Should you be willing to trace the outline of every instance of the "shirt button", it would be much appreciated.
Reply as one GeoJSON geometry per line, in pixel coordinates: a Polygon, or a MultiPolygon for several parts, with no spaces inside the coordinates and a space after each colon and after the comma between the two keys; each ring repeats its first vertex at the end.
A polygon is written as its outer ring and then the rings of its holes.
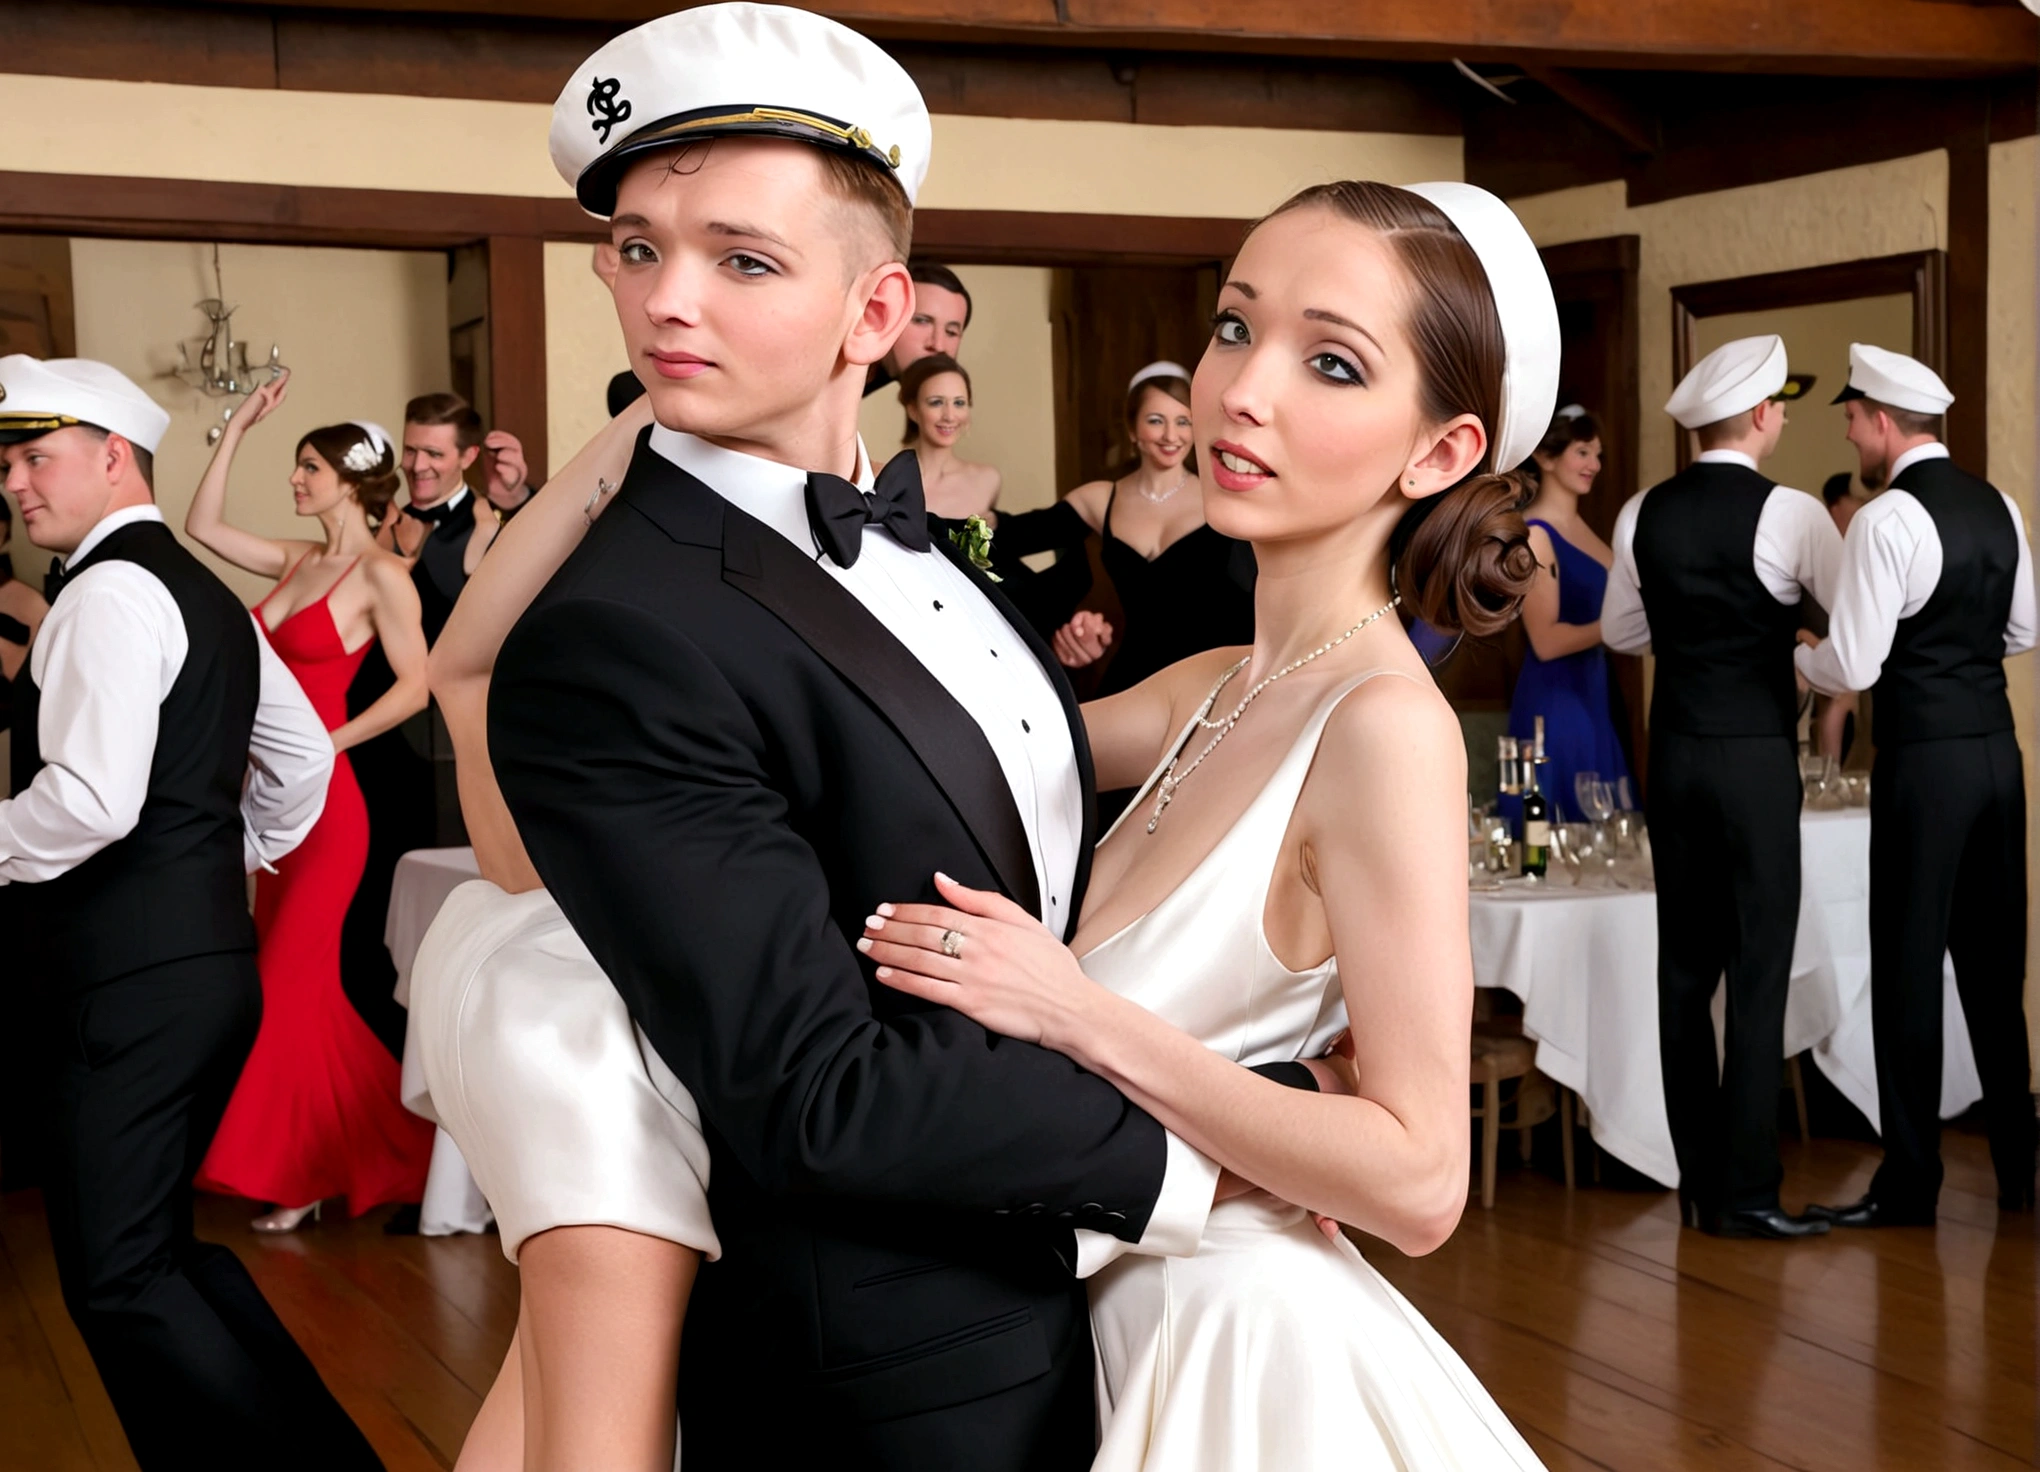
{"type": "Polygon", "coordinates": [[[933,609],[938,612],[943,610],[944,604],[939,600],[933,600],[933,609]]]}
{"type": "Polygon", "coordinates": [[[1031,725],[1024,717],[1021,723],[1023,727],[1023,732],[1031,733],[1031,725]]]}

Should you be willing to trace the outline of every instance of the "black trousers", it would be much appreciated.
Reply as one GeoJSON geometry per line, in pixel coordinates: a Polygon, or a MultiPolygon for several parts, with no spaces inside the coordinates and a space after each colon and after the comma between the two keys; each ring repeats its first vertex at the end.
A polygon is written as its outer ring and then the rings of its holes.
{"type": "Polygon", "coordinates": [[[1647,816],[1656,877],[1659,936],[1658,984],[1661,1061],[1669,1122],[1685,1195],[1713,1211],[1777,1206],[1781,1174],[1776,1120],[1782,1068],[1784,1018],[1800,895],[1800,784],[1794,744],[1786,737],[1703,737],[1653,732],[1647,816]],[[1712,996],[1726,975],[1726,1035],[1718,1054],[1711,1014],[1712,996]]]}
{"type": "Polygon", "coordinates": [[[1993,1160],[2002,1190],[2033,1180],[2035,1125],[2023,1000],[2027,916],[2025,799],[2020,749],[2012,732],[1879,747],[1873,773],[1871,860],[1871,994],[1884,1160],[1872,1183],[1872,1195],[1901,1208],[1929,1208],[1936,1202],[1943,1172],[1939,1149],[1943,1042],[1943,953],[1950,954],[1981,1081],[1993,1160]]]}
{"type": "Polygon", "coordinates": [[[61,999],[52,1047],[58,1056],[45,1196],[61,1290],[144,1470],[199,1465],[381,1468],[381,1463],[231,1251],[193,1235],[191,1184],[256,1035],[262,996],[252,953],[202,956],[154,967],[61,999]]]}

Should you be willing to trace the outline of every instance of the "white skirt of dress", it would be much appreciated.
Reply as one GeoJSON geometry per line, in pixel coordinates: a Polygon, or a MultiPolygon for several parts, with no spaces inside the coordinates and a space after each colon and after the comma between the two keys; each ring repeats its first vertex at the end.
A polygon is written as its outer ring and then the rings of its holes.
{"type": "Polygon", "coordinates": [[[454,1139],[497,1218],[505,1254],[514,1263],[525,1239],[556,1226],[609,1225],[680,1243],[715,1257],[720,1254],[707,1203],[709,1154],[694,1101],[635,1025],[625,1005],[547,891],[509,894],[481,879],[463,884],[449,896],[422,943],[412,970],[409,1023],[424,1090],[404,1103],[440,1123],[454,1139]]]}
{"type": "Polygon", "coordinates": [[[1257,1194],[1215,1206],[1196,1255],[1186,1258],[1123,1256],[1089,1280],[1103,1440],[1091,1472],[1484,1472],[1488,1469],[1541,1469],[1541,1463],[1465,1365],[1410,1304],[1344,1238],[1334,1244],[1298,1209],[1257,1194]]]}

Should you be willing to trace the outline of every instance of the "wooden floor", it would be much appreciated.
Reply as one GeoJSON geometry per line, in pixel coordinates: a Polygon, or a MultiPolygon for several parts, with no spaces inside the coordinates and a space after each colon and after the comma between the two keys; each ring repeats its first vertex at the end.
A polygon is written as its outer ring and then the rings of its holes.
{"type": "MultiPolygon", "coordinates": [[[[1980,1138],[1951,1133],[1940,1228],[1849,1233],[1799,1245],[1720,1241],[1678,1229],[1670,1194],[1586,1188],[1574,1193],[1529,1170],[1504,1175],[1494,1212],[1471,1207],[1451,1243],[1427,1259],[1409,1260],[1378,1246],[1369,1255],[1455,1346],[1555,1472],[1565,1469],[1950,1469],[2030,1467],[2036,1458],[2036,1235],[2031,1215],[1997,1220],[1988,1162],[1980,1138]]],[[[247,1233],[245,1203],[205,1200],[202,1234],[232,1243],[393,1472],[449,1466],[501,1356],[515,1320],[515,1279],[494,1238],[384,1238],[378,1216],[268,1240],[247,1233]]],[[[116,1421],[59,1299],[38,1199],[23,1193],[0,1199],[0,1470],[30,1472],[133,1468],[116,1421]]],[[[1868,1181],[1875,1149],[1854,1142],[1787,1143],[1786,1201],[1850,1199],[1868,1181]]]]}

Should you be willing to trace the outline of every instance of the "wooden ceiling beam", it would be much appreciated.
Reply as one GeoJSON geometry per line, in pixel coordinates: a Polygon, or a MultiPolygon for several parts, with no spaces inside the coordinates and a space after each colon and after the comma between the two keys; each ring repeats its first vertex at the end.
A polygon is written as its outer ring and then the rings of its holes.
{"type": "MultiPolygon", "coordinates": [[[[1582,67],[1884,76],[1980,76],[2032,71],[2040,51],[2040,19],[2012,4],[1951,4],[1936,0],[1753,0],[1221,0],[819,0],[815,7],[881,38],[1101,46],[1407,59],[1467,59],[1582,67]]],[[[667,13],[673,0],[286,0],[224,0],[228,4],[279,11],[300,8],[357,12],[454,14],[625,25],[667,13]]]]}
{"type": "Polygon", "coordinates": [[[1655,156],[1662,148],[1662,129],[1656,117],[1590,76],[1562,68],[1532,65],[1525,67],[1525,75],[1545,87],[1566,104],[1619,139],[1634,155],[1655,156]]]}

